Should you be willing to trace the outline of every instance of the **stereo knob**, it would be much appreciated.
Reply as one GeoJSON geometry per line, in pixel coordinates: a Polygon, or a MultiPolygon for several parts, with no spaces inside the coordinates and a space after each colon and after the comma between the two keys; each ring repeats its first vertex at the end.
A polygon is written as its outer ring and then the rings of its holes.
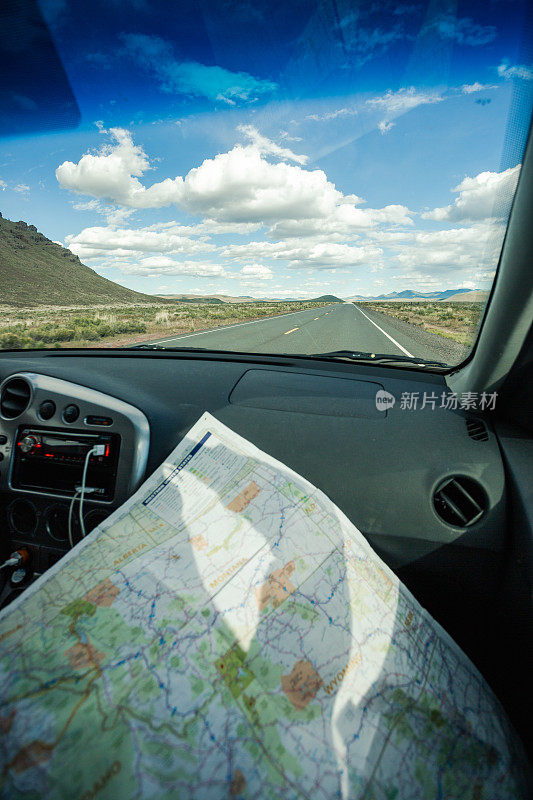
{"type": "Polygon", "coordinates": [[[27,435],[19,442],[19,446],[22,452],[26,454],[32,453],[35,450],[39,443],[37,437],[31,435],[27,435]]]}

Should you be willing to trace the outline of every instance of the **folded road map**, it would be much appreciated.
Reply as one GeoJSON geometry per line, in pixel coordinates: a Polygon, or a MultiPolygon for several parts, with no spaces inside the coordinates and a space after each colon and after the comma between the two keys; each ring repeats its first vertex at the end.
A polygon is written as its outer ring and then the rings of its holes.
{"type": "Polygon", "coordinates": [[[137,493],[0,614],[0,796],[7,798],[76,798],[80,800],[127,800],[131,798],[285,798],[391,800],[525,798],[523,753],[501,707],[474,666],[373,551],[360,532],[322,492],[206,413],[137,493]]]}

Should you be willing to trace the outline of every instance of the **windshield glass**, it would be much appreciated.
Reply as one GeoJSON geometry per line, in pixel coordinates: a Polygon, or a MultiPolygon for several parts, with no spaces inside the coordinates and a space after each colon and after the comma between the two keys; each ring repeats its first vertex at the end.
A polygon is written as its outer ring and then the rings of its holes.
{"type": "Polygon", "coordinates": [[[122,347],[143,344],[269,353],[333,353],[378,354],[453,365],[464,359],[473,345],[496,270],[529,128],[533,80],[526,2],[424,3],[303,1],[235,3],[193,0],[175,3],[45,0],[6,5],[0,13],[2,73],[0,140],[0,267],[2,279],[0,348],[122,347]]]}

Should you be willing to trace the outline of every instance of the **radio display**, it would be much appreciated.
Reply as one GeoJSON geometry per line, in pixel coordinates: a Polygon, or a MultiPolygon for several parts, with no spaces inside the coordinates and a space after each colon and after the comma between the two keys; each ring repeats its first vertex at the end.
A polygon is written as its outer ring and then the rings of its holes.
{"type": "Polygon", "coordinates": [[[108,501],[113,500],[114,494],[120,447],[120,436],[116,434],[91,434],[32,428],[21,428],[18,432],[15,448],[11,484],[14,489],[47,493],[68,497],[74,494],[81,481],[84,463],[88,452],[95,444],[102,444],[106,447],[102,456],[91,456],[88,465],[86,484],[94,489],[91,495],[93,499],[108,501]]]}

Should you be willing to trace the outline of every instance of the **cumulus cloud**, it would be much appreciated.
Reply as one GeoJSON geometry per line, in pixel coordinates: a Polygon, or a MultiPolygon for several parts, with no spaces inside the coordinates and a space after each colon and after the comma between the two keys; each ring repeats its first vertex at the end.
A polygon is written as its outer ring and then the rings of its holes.
{"type": "Polygon", "coordinates": [[[83,194],[99,198],[113,200],[123,205],[137,208],[158,207],[170,204],[177,188],[172,181],[156,184],[147,190],[138,179],[150,168],[149,160],[142,147],[134,144],[130,132],[120,128],[114,128],[109,131],[111,143],[103,145],[97,153],[85,153],[77,164],[67,160],[59,165],[55,172],[57,180],[62,187],[83,194]]]}
{"type": "Polygon", "coordinates": [[[263,95],[275,92],[278,87],[275,82],[265,79],[260,79],[244,72],[232,72],[219,66],[210,66],[194,62],[178,61],[174,55],[172,45],[159,37],[142,34],[123,34],[121,38],[124,46],[124,53],[155,77],[161,91],[166,93],[202,97],[214,102],[218,101],[230,105],[253,102],[263,95]]]}
{"type": "Polygon", "coordinates": [[[467,177],[458,185],[452,191],[458,194],[453,204],[421,214],[423,218],[439,221],[446,221],[481,220],[493,217],[506,217],[518,182],[521,164],[498,173],[494,172],[483,172],[474,177],[467,177]]]}
{"type": "Polygon", "coordinates": [[[215,251],[217,247],[203,238],[195,239],[189,235],[195,229],[173,223],[135,229],[127,228],[116,228],[112,226],[90,227],[83,229],[79,234],[71,234],[66,237],[66,243],[70,250],[84,260],[107,257],[127,257],[152,252],[189,255],[215,251]]]}
{"type": "Polygon", "coordinates": [[[208,262],[200,262],[191,260],[183,261],[177,261],[168,257],[154,256],[139,259],[134,263],[127,262],[121,263],[116,263],[118,267],[124,274],[148,277],[156,277],[164,275],[182,275],[199,278],[214,277],[226,277],[226,272],[222,266],[208,262]]]}
{"type": "Polygon", "coordinates": [[[533,67],[526,65],[509,65],[504,62],[497,67],[498,76],[508,80],[515,78],[529,81],[533,79],[533,67]]]}
{"type": "Polygon", "coordinates": [[[340,267],[352,267],[364,264],[368,265],[382,255],[382,250],[372,243],[360,245],[319,241],[302,241],[298,239],[288,239],[280,242],[257,241],[241,245],[231,245],[223,251],[223,255],[235,260],[254,259],[271,259],[277,261],[286,261],[288,269],[309,269],[330,270],[340,267]]]}
{"type": "Polygon", "coordinates": [[[274,274],[270,268],[261,264],[250,264],[245,266],[240,270],[240,275],[244,276],[246,279],[271,280],[274,274]]]}
{"type": "Polygon", "coordinates": [[[122,129],[113,129],[109,132],[112,140],[97,152],[84,154],[78,163],[66,161],[57,168],[56,175],[61,186],[77,192],[111,200],[130,208],[149,208],[175,204],[191,214],[203,217],[205,230],[223,226],[237,226],[248,233],[252,226],[267,225],[282,231],[284,221],[289,226],[302,222],[302,229],[319,230],[329,233],[354,231],[384,223],[410,224],[409,210],[397,204],[381,209],[358,209],[362,199],[354,195],[344,195],[328,180],[325,171],[304,169],[300,164],[305,158],[267,139],[250,125],[240,129],[252,142],[246,146],[238,144],[229,151],[206,159],[182,177],[169,178],[146,187],[139,180],[150,167],[149,159],[143,149],[134,143],[130,133],[122,129]]]}
{"type": "Polygon", "coordinates": [[[461,227],[437,231],[415,231],[411,233],[408,240],[393,248],[396,252],[396,259],[401,266],[416,273],[430,273],[431,279],[437,279],[442,276],[466,273],[470,276],[483,265],[495,264],[503,241],[506,226],[490,221],[476,223],[467,227],[461,227]]]}
{"type": "Polygon", "coordinates": [[[310,237],[319,237],[323,239],[341,240],[375,228],[380,225],[401,226],[410,226],[414,224],[412,218],[413,213],[404,205],[390,205],[381,209],[363,208],[354,207],[361,202],[360,198],[355,198],[353,202],[338,204],[327,217],[301,220],[293,219],[281,220],[277,222],[270,228],[269,238],[310,237]]]}
{"type": "MultiPolygon", "coordinates": [[[[306,168],[298,154],[264,137],[256,128],[248,126],[238,131],[247,141],[202,162],[184,175],[145,186],[141,178],[151,169],[148,157],[125,130],[111,131],[112,141],[97,152],[84,154],[78,163],[66,162],[58,168],[58,179],[87,194],[101,192],[109,199],[126,198],[117,211],[161,205],[161,200],[172,202],[202,221],[189,224],[167,222],[136,228],[117,217],[113,224],[90,227],[66,238],[66,245],[82,259],[91,259],[100,267],[114,266],[126,274],[146,276],[183,275],[240,280],[246,286],[259,286],[273,280],[280,266],[289,270],[346,271],[351,275],[382,269],[384,264],[395,264],[417,278],[428,274],[460,276],[460,270],[487,269],[496,257],[504,226],[494,219],[503,215],[499,200],[512,197],[519,171],[519,166],[500,173],[486,172],[465,179],[453,190],[457,196],[452,204],[425,212],[421,217],[441,223],[472,223],[468,227],[461,224],[441,231],[415,229],[416,214],[400,203],[368,209],[360,196],[342,194],[322,170],[306,168]],[[244,236],[245,240],[217,241],[216,235],[244,236]]],[[[415,107],[412,89],[375,98],[378,111],[387,105],[396,111],[403,106],[415,107]]],[[[88,211],[102,202],[97,194],[97,200],[87,202],[88,211]]]]}

